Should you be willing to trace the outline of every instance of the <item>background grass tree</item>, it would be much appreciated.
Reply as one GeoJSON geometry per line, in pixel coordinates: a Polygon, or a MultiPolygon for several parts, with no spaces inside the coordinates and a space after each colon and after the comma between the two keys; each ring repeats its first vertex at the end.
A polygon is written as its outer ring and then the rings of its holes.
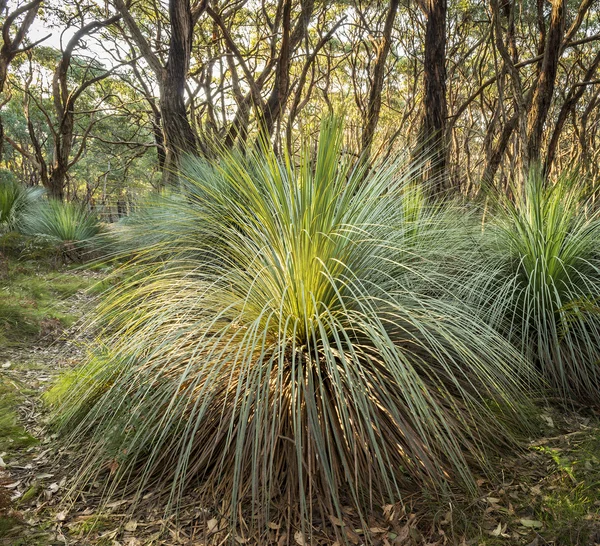
{"type": "Polygon", "coordinates": [[[29,188],[22,185],[12,178],[5,176],[8,173],[4,173],[0,181],[0,233],[19,229],[22,225],[24,216],[39,199],[43,190],[39,188],[29,188]]]}
{"type": "Polygon", "coordinates": [[[43,239],[58,246],[65,257],[75,261],[79,260],[86,249],[90,249],[94,238],[101,232],[101,226],[96,216],[89,212],[81,204],[70,202],[63,202],[53,199],[49,199],[28,210],[23,219],[22,232],[43,239]]]}
{"type": "Polygon", "coordinates": [[[496,193],[493,198],[493,215],[485,225],[480,261],[471,270],[477,273],[465,285],[469,297],[478,301],[489,322],[504,333],[522,352],[526,358],[536,363],[555,393],[567,400],[585,400],[597,403],[600,384],[600,258],[598,243],[600,236],[600,213],[594,203],[592,186],[576,173],[566,173],[554,181],[546,179],[538,168],[533,168],[522,184],[513,186],[511,195],[496,193]]]}

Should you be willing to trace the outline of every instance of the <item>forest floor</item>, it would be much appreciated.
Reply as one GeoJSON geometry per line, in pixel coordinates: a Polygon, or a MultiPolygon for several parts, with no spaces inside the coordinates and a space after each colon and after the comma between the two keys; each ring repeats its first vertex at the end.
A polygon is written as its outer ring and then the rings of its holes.
{"type": "MultiPolygon", "coordinates": [[[[226,543],[227,538],[216,519],[200,521],[197,509],[187,509],[178,521],[161,518],[156,509],[148,508],[139,513],[128,511],[126,499],[97,509],[99,495],[92,489],[69,504],[65,497],[76,468],[58,461],[59,441],[46,426],[47,412],[41,395],[62,371],[75,365],[82,359],[86,340],[80,324],[105,274],[98,270],[55,267],[45,261],[7,260],[0,256],[0,546],[92,545],[96,546],[195,545],[226,543]]],[[[374,515],[368,529],[357,529],[350,513],[344,523],[335,518],[321,529],[321,534],[347,538],[347,544],[364,544],[367,534],[372,544],[385,546],[422,545],[591,546],[600,543],[600,414],[587,408],[561,409],[548,406],[543,409],[543,430],[518,453],[500,455],[494,465],[498,471],[495,478],[480,478],[480,497],[468,500],[458,498],[446,503],[406,498],[403,506],[386,506],[374,515]]],[[[298,532],[286,534],[274,528],[273,544],[308,544],[298,532]]],[[[236,536],[237,544],[256,544],[252,539],[236,536]]],[[[336,539],[315,539],[311,544],[334,544],[336,539]]]]}

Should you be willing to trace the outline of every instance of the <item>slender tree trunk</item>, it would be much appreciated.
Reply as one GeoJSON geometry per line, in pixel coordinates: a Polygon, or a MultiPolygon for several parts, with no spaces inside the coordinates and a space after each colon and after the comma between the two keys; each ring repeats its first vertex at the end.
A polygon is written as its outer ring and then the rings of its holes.
{"type": "MultiPolygon", "coordinates": [[[[579,85],[571,88],[562,106],[555,124],[549,144],[543,171],[548,174],[552,166],[558,147],[559,139],[567,119],[585,92],[586,85],[579,85]]],[[[600,51],[598,51],[592,63],[586,72],[584,78],[584,83],[592,80],[597,69],[600,64],[600,51]]]]}
{"type": "Polygon", "coordinates": [[[556,77],[565,28],[566,0],[552,0],[552,7],[549,26],[547,31],[545,48],[538,79],[527,120],[527,156],[530,162],[539,162],[540,158],[544,128],[553,97],[556,77]]]}
{"type": "Polygon", "coordinates": [[[272,136],[276,125],[280,121],[288,100],[290,92],[290,65],[291,59],[308,30],[308,26],[314,10],[315,0],[301,0],[301,10],[296,23],[292,29],[291,21],[292,17],[292,0],[285,0],[282,9],[282,38],[276,66],[273,88],[264,106],[261,116],[261,129],[265,131],[268,136],[272,136]]]}
{"type": "MultiPolygon", "coordinates": [[[[0,94],[4,89],[8,73],[8,68],[15,56],[22,52],[29,50],[32,46],[22,47],[22,43],[37,15],[42,0],[34,0],[19,7],[13,12],[8,14],[1,29],[1,33],[3,42],[0,48],[0,94]],[[15,36],[11,38],[11,27],[15,20],[25,12],[25,17],[20,25],[16,30],[15,36]]],[[[4,132],[4,127],[1,112],[0,115],[0,162],[3,156],[4,132]]],[[[7,0],[0,0],[0,13],[5,11],[8,3],[7,0]]]]}
{"type": "Polygon", "coordinates": [[[363,131],[361,137],[362,155],[366,160],[370,156],[372,145],[380,114],[381,106],[381,97],[383,90],[386,62],[390,50],[391,42],[391,37],[394,23],[399,6],[399,0],[390,0],[390,4],[385,23],[383,33],[381,40],[377,45],[377,54],[373,74],[373,78],[369,94],[363,131]]]}
{"type": "Polygon", "coordinates": [[[424,49],[424,115],[421,132],[421,150],[429,152],[432,162],[429,174],[434,182],[433,191],[437,193],[445,189],[446,155],[447,150],[445,132],[447,113],[446,86],[446,34],[447,0],[424,0],[423,6],[427,20],[424,49]]]}

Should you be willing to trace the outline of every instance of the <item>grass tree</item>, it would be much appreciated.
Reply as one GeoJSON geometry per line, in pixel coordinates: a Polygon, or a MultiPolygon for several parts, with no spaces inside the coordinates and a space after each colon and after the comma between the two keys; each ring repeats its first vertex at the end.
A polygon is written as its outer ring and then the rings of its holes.
{"type": "Polygon", "coordinates": [[[342,506],[351,506],[365,523],[371,507],[400,500],[408,488],[421,487],[434,494],[453,484],[473,489],[472,465],[484,466],[487,450],[512,441],[512,425],[525,422],[523,384],[506,370],[520,359],[516,349],[438,287],[440,275],[431,275],[433,256],[452,255],[449,235],[444,239],[425,201],[415,194],[411,170],[397,165],[361,167],[343,153],[341,124],[331,119],[323,125],[317,148],[306,147],[297,163],[290,157],[277,158],[271,150],[257,150],[241,157],[231,154],[212,164],[199,160],[188,161],[184,196],[167,198],[147,222],[130,223],[128,229],[138,231],[138,257],[119,272],[121,280],[104,298],[97,315],[103,349],[95,352],[87,363],[64,379],[49,395],[57,405],[57,419],[69,439],[87,452],[79,484],[105,473],[109,497],[126,488],[140,494],[152,488],[166,492],[165,502],[172,507],[191,489],[202,507],[218,507],[234,527],[242,517],[249,531],[266,532],[271,521],[300,526],[310,535],[313,517],[342,516],[342,506]]]}
{"type": "Polygon", "coordinates": [[[555,393],[567,400],[585,400],[597,403],[600,384],[600,277],[600,213],[592,199],[593,193],[586,181],[575,173],[564,174],[553,182],[544,178],[540,169],[533,168],[521,185],[512,188],[511,195],[499,194],[493,197],[494,213],[485,226],[481,259],[473,268],[476,273],[466,285],[470,298],[476,299],[490,323],[503,332],[518,347],[527,358],[536,364],[555,393]]]}
{"type": "Polygon", "coordinates": [[[76,203],[59,201],[55,199],[49,199],[28,210],[23,216],[22,231],[30,235],[42,238],[60,247],[65,257],[76,260],[80,258],[82,252],[100,232],[101,228],[99,221],[94,215],[89,213],[84,207],[76,203]]]}
{"type": "Polygon", "coordinates": [[[19,229],[22,225],[23,218],[39,200],[42,192],[41,188],[28,188],[15,181],[10,180],[0,180],[0,233],[3,231],[10,231],[19,229]]]}

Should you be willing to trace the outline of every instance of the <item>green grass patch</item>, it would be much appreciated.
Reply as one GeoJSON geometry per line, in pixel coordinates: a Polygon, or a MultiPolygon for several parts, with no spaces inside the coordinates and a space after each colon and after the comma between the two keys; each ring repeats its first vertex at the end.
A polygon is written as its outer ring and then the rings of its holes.
{"type": "Polygon", "coordinates": [[[69,530],[71,534],[83,537],[92,533],[96,533],[104,531],[110,528],[115,523],[111,519],[101,515],[90,515],[92,516],[83,517],[79,520],[69,525],[69,530]]]}
{"type": "Polygon", "coordinates": [[[18,423],[18,419],[15,410],[20,394],[20,386],[13,381],[0,374],[0,452],[7,451],[12,452],[16,450],[26,448],[37,443],[39,441],[32,436],[18,423]]]}
{"type": "Polygon", "coordinates": [[[15,518],[10,517],[6,517],[0,516],[0,537],[2,537],[12,529],[17,526],[21,524],[21,522],[15,518]]]}
{"type": "Polygon", "coordinates": [[[547,460],[549,474],[546,480],[547,486],[542,489],[542,494],[535,511],[538,518],[545,523],[547,530],[546,535],[558,544],[589,544],[593,535],[600,533],[600,423],[596,427],[560,438],[558,445],[541,450],[547,460]]]}
{"type": "Polygon", "coordinates": [[[72,311],[69,299],[78,292],[92,286],[97,281],[72,270],[53,270],[44,262],[23,261],[7,259],[4,274],[0,279],[0,345],[16,347],[29,343],[36,337],[61,328],[69,327],[80,316],[80,310],[72,311]]]}

